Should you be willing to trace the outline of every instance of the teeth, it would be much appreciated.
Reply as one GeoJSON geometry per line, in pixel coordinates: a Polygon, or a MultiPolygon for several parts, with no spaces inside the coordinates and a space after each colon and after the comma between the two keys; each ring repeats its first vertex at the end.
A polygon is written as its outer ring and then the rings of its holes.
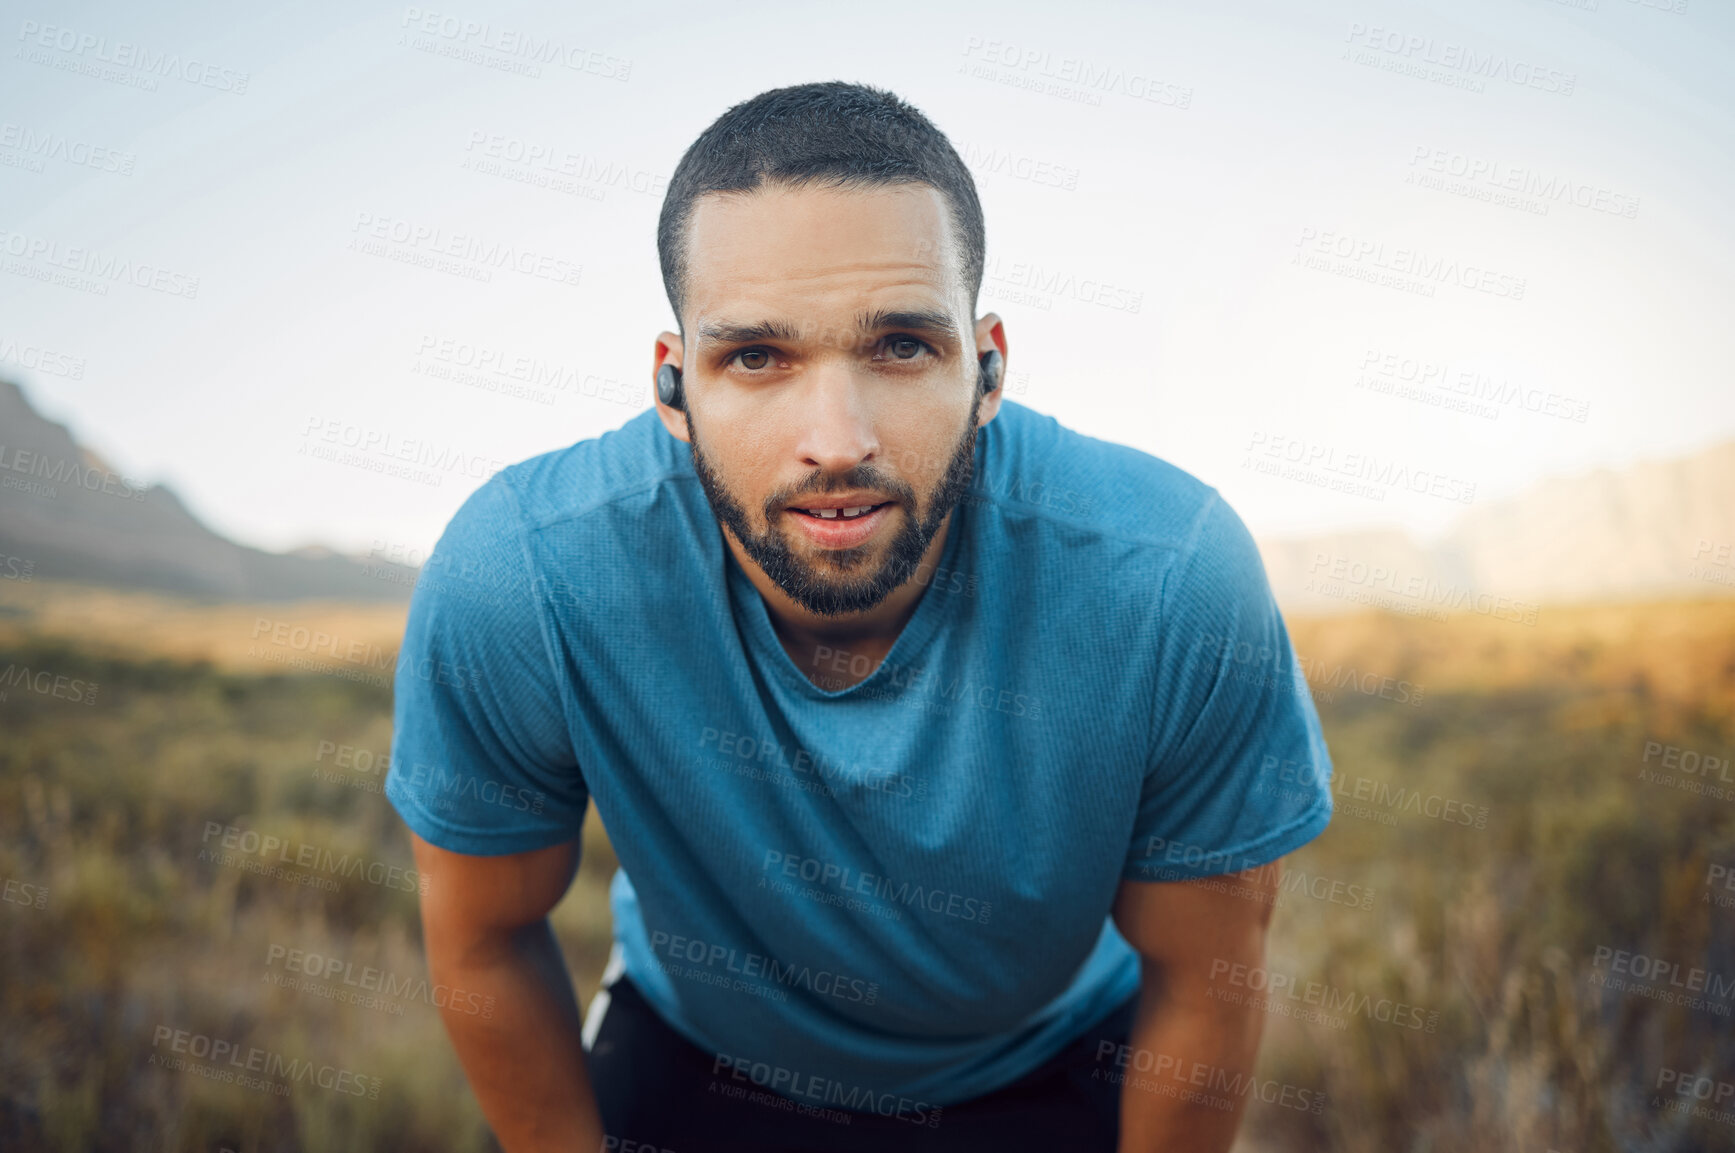
{"type": "Polygon", "coordinates": [[[864,514],[876,507],[875,505],[869,505],[839,510],[834,508],[802,510],[810,514],[826,519],[836,519],[840,517],[850,519],[864,514]]]}

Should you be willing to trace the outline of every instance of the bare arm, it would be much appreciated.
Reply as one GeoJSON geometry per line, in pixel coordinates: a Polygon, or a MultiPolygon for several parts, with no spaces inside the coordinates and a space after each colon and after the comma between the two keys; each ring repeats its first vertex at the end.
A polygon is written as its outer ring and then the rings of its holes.
{"type": "Polygon", "coordinates": [[[430,879],[421,906],[427,957],[433,981],[475,997],[449,997],[441,1011],[444,1024],[478,1101],[503,1149],[510,1153],[597,1151],[603,1147],[603,1131],[585,1063],[579,1006],[547,916],[566,891],[577,868],[579,849],[576,841],[526,853],[497,856],[470,856],[441,849],[410,833],[418,870],[430,879]]]}
{"type": "Polygon", "coordinates": [[[1126,1075],[1121,1094],[1121,1153],[1227,1153],[1234,1141],[1247,1095],[1222,1088],[1245,1086],[1253,1074],[1262,1030],[1263,1012],[1213,996],[1212,978],[1234,965],[1260,966],[1263,962],[1266,932],[1281,876],[1281,862],[1242,874],[1184,882],[1122,881],[1112,912],[1117,928],[1142,957],[1142,984],[1128,1048],[1114,1055],[1115,1073],[1126,1075]]]}

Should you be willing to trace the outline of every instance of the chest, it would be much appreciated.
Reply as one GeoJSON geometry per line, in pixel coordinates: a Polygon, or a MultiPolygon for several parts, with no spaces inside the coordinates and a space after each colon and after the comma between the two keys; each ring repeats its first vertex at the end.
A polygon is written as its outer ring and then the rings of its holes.
{"type": "Polygon", "coordinates": [[[1013,634],[992,641],[960,630],[931,640],[914,659],[864,668],[848,692],[820,698],[793,680],[793,669],[749,658],[724,635],[644,668],[612,667],[613,648],[573,679],[581,691],[573,713],[574,746],[593,798],[649,919],[693,919],[693,904],[752,935],[754,949],[852,971],[909,972],[900,987],[933,1001],[910,1006],[909,1029],[943,1002],[950,1020],[986,1027],[1061,988],[1098,938],[1128,851],[1147,752],[1148,684],[1108,663],[1067,663],[1073,645],[1013,634]],[[610,692],[619,683],[654,684],[656,692],[610,692]]]}

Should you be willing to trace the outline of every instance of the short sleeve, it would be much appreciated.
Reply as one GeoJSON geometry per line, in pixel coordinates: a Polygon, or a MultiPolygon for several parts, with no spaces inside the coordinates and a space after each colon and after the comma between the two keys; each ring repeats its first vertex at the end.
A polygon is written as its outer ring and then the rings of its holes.
{"type": "Polygon", "coordinates": [[[411,829],[436,846],[463,854],[493,855],[527,851],[579,838],[588,798],[567,727],[557,675],[544,632],[523,520],[515,492],[498,473],[468,498],[453,517],[421,571],[412,596],[394,682],[394,731],[385,794],[411,829]]]}
{"type": "Polygon", "coordinates": [[[1165,579],[1162,624],[1158,645],[1152,747],[1122,879],[1172,881],[1241,871],[1271,862],[1315,838],[1327,827],[1332,813],[1331,764],[1314,703],[1251,534],[1233,510],[1214,492],[1196,524],[1191,548],[1165,579]]]}

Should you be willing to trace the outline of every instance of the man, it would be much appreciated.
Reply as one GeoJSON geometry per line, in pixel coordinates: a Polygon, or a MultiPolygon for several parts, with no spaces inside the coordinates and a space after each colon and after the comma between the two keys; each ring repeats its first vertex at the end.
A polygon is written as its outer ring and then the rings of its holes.
{"type": "Polygon", "coordinates": [[[1007,336],[995,313],[973,320],[983,268],[983,218],[969,173],[945,138],[916,110],[881,89],[829,82],[772,90],[732,108],[698,138],[672,175],[657,242],[678,330],[655,341],[658,404],[617,430],[506,468],[465,501],[438,544],[413,598],[400,664],[389,796],[413,831],[430,968],[438,982],[494,998],[493,1017],[446,1011],[447,1028],[485,1114],[508,1150],[1227,1150],[1250,1082],[1262,1024],[1222,976],[1260,963],[1282,855],[1318,836],[1331,817],[1328,751],[1250,535],[1213,489],[1146,453],[1077,434],[1001,395],[1007,336]],[[573,878],[590,799],[622,863],[611,884],[615,950],[585,1025],[546,917],[573,878]],[[1279,764],[1313,787],[1273,789],[1279,764]]]}

